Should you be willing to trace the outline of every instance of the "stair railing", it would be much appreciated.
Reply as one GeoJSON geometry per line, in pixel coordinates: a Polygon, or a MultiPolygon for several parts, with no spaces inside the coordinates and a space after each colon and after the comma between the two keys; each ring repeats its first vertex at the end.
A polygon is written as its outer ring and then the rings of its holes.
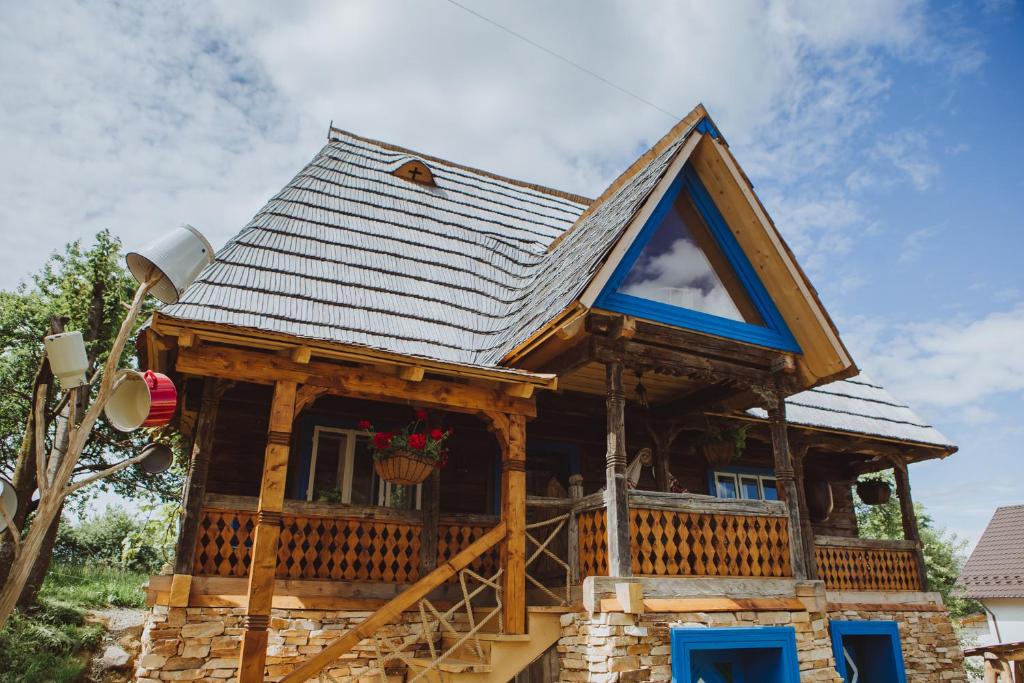
{"type": "Polygon", "coordinates": [[[355,678],[378,674],[384,679],[386,675],[384,665],[390,661],[400,660],[409,665],[411,658],[406,649],[421,639],[426,639],[431,655],[431,663],[409,683],[420,678],[430,670],[437,669],[441,663],[470,638],[474,638],[476,651],[482,655],[482,649],[476,636],[484,626],[502,611],[501,586],[497,580],[502,572],[501,568],[493,577],[485,578],[468,569],[470,564],[506,538],[506,524],[501,522],[492,529],[380,608],[281,679],[279,683],[299,683],[316,676],[339,680],[321,672],[365,639],[375,638],[377,665],[367,670],[361,670],[355,678]],[[466,610],[471,628],[458,643],[437,656],[433,643],[434,633],[441,628],[457,634],[450,622],[461,609],[466,610]],[[427,598],[428,594],[454,576],[458,576],[463,598],[444,613],[439,613],[427,598]],[[414,628],[412,633],[394,638],[376,637],[379,630],[395,621],[407,610],[415,605],[419,606],[421,618],[419,628],[414,628]],[[495,589],[497,607],[477,622],[471,603],[472,598],[488,588],[495,589]],[[481,584],[470,592],[466,583],[467,576],[481,584]],[[436,617],[434,626],[429,625],[428,611],[436,617]]]}
{"type": "Polygon", "coordinates": [[[571,512],[544,520],[531,523],[526,525],[527,550],[529,554],[525,563],[526,571],[526,579],[561,606],[569,606],[571,601],[572,571],[569,562],[551,550],[551,545],[567,525],[571,517],[571,512]],[[546,557],[565,570],[564,597],[558,595],[536,578],[530,574],[530,568],[540,557],[546,557]],[[547,535],[543,541],[539,540],[538,536],[542,535],[541,530],[546,531],[547,535]],[[531,544],[536,547],[531,552],[531,544]],[[538,531],[536,536],[532,532],[538,531]]]}

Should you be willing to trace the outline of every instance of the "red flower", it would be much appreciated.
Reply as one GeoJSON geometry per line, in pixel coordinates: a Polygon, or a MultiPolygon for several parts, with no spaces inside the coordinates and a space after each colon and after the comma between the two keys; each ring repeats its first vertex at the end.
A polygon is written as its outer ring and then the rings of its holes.
{"type": "Polygon", "coordinates": [[[408,444],[411,449],[418,450],[422,450],[426,447],[427,439],[426,434],[416,433],[408,435],[408,444]]]}
{"type": "Polygon", "coordinates": [[[438,428],[433,428],[430,433],[430,437],[435,440],[440,440],[446,435],[442,430],[438,428]]]}
{"type": "Polygon", "coordinates": [[[360,420],[358,423],[358,428],[362,430],[366,430],[367,431],[372,430],[372,423],[368,420],[360,420]]]}
{"type": "Polygon", "coordinates": [[[378,432],[374,434],[374,444],[377,449],[383,450],[389,447],[393,438],[393,434],[389,432],[378,432]]]}
{"type": "Polygon", "coordinates": [[[448,451],[441,452],[441,454],[436,464],[437,469],[444,469],[448,465],[449,459],[449,455],[448,451]]]}
{"type": "Polygon", "coordinates": [[[422,409],[417,409],[415,412],[416,419],[419,421],[426,421],[428,418],[428,414],[426,410],[422,409]]]}

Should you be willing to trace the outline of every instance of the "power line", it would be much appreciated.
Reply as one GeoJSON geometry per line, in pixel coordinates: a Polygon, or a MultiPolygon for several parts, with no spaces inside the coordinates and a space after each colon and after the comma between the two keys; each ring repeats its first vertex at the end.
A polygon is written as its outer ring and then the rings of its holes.
{"type": "Polygon", "coordinates": [[[542,51],[585,73],[603,83],[640,102],[654,109],[676,121],[682,117],[667,110],[631,91],[613,82],[570,59],[505,26],[454,0],[446,0],[451,4],[542,51]]]}

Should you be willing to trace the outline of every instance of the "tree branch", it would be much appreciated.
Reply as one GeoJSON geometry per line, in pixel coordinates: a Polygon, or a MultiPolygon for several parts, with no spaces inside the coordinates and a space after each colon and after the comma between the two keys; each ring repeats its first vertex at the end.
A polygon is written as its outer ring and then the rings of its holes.
{"type": "Polygon", "coordinates": [[[45,426],[44,417],[45,405],[48,388],[44,383],[38,387],[36,394],[34,422],[36,470],[36,477],[41,497],[48,488],[48,484],[46,480],[45,435],[45,426]]]}
{"type": "Polygon", "coordinates": [[[69,484],[65,490],[64,495],[66,496],[97,480],[105,478],[133,464],[135,464],[145,459],[147,454],[143,453],[118,463],[82,480],[69,484]]]}

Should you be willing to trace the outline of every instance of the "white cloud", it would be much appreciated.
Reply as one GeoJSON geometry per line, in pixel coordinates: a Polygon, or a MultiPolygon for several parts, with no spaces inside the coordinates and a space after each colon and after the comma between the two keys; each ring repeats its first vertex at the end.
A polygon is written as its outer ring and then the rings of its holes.
{"type": "MultiPolygon", "coordinates": [[[[344,128],[510,175],[593,195],[670,126],[667,118],[444,2],[239,3],[188,1],[166,6],[113,3],[4,4],[0,10],[0,143],[0,180],[6,191],[0,221],[7,248],[0,252],[1,286],[10,286],[66,241],[108,227],[131,243],[147,239],[169,224],[187,219],[221,245],[318,149],[330,120],[344,128]]],[[[891,86],[883,64],[886,58],[937,59],[923,2],[827,3],[802,1],[697,3],[661,0],[639,12],[633,3],[511,3],[473,1],[473,7],[680,115],[704,100],[751,175],[780,200],[776,218],[812,258],[826,259],[828,251],[847,249],[854,230],[864,228],[863,210],[837,190],[823,201],[838,209],[837,216],[821,210],[818,189],[807,195],[790,191],[808,178],[827,182],[823,169],[854,164],[849,145],[873,119],[871,103],[891,86]]]]}

